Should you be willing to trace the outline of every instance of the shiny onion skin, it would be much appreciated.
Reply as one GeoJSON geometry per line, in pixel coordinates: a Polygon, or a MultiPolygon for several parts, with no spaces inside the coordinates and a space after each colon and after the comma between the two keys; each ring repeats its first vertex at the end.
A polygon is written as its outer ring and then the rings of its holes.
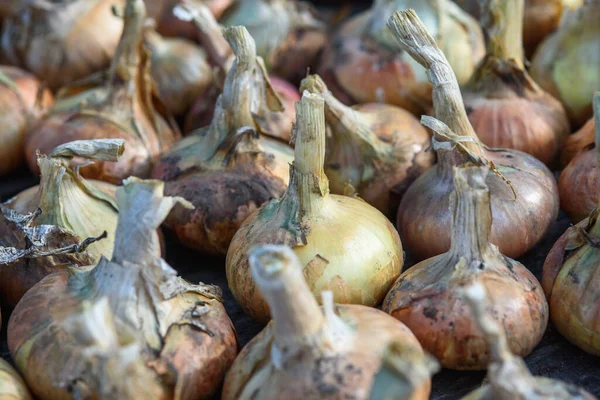
{"type": "Polygon", "coordinates": [[[24,145],[27,128],[34,124],[39,117],[43,109],[49,107],[53,101],[53,97],[49,90],[41,88],[41,84],[36,77],[17,67],[0,65],[0,124],[2,128],[0,132],[0,176],[10,173],[22,165],[24,161],[24,145]],[[42,89],[42,94],[38,93],[42,89]]]}
{"type": "Polygon", "coordinates": [[[112,12],[112,5],[121,10],[126,0],[83,0],[27,1],[19,0],[22,6],[15,9],[11,15],[3,19],[0,41],[4,62],[21,67],[31,72],[55,90],[65,85],[102,70],[108,66],[116,50],[123,28],[123,19],[112,12]]]}
{"type": "Polygon", "coordinates": [[[538,400],[597,400],[594,396],[572,384],[558,380],[542,377],[532,376],[525,363],[520,357],[514,355],[511,351],[506,333],[501,325],[493,318],[485,289],[481,284],[475,284],[465,289],[465,297],[470,306],[474,318],[487,343],[490,355],[490,362],[487,368],[486,384],[461,399],[464,400],[513,400],[517,399],[538,400]]]}
{"type": "Polygon", "coordinates": [[[260,333],[245,346],[227,374],[222,395],[222,400],[275,399],[301,400],[308,399],[371,399],[390,389],[391,381],[380,377],[391,367],[385,364],[390,352],[401,361],[391,373],[397,376],[394,397],[389,398],[420,400],[428,399],[431,385],[430,376],[431,369],[428,360],[414,336],[404,325],[378,310],[358,305],[334,305],[331,292],[322,292],[323,309],[319,308],[311,290],[305,282],[300,261],[289,247],[267,245],[254,248],[250,254],[252,274],[260,291],[269,304],[274,319],[260,333]]]}
{"type": "Polygon", "coordinates": [[[303,272],[308,285],[316,297],[322,290],[332,290],[336,302],[375,306],[379,304],[390,286],[400,273],[403,263],[402,244],[393,226],[382,213],[362,200],[352,197],[329,194],[328,180],[324,172],[325,150],[325,131],[324,102],[322,97],[305,91],[301,102],[296,104],[297,123],[295,130],[295,157],[290,169],[290,185],[281,198],[271,200],[247,218],[234,236],[227,252],[226,267],[228,285],[233,295],[246,314],[257,320],[266,322],[270,318],[269,307],[257,288],[252,276],[248,259],[252,246],[266,244],[281,244],[291,247],[303,266],[303,272]]]}
{"type": "Polygon", "coordinates": [[[145,16],[144,4],[142,0],[128,0],[124,13],[125,25],[122,38],[110,68],[107,73],[89,77],[78,84],[80,87],[67,88],[64,92],[76,94],[60,98],[38,123],[27,134],[25,152],[30,169],[35,173],[39,173],[36,152],[49,153],[55,146],[72,141],[105,138],[125,139],[126,143],[126,151],[117,163],[98,162],[92,166],[81,169],[81,174],[88,178],[101,180],[116,184],[131,175],[143,177],[149,174],[155,157],[162,151],[167,150],[180,135],[175,125],[170,125],[154,108],[152,94],[152,83],[149,73],[149,55],[143,43],[145,16]]]}
{"type": "Polygon", "coordinates": [[[231,239],[243,221],[255,210],[267,201],[282,195],[287,186],[293,151],[287,143],[290,135],[280,99],[270,83],[261,58],[256,56],[253,39],[244,27],[235,27],[224,30],[237,58],[227,76],[223,92],[219,98],[211,125],[185,138],[170,151],[163,154],[153,169],[153,177],[166,181],[166,194],[182,196],[194,204],[194,211],[176,207],[167,219],[166,226],[173,230],[184,244],[208,254],[226,254],[231,239]]]}
{"type": "Polygon", "coordinates": [[[395,217],[402,196],[410,184],[422,173],[434,164],[435,154],[427,150],[430,146],[430,135],[427,131],[412,114],[400,108],[390,105],[373,103],[354,106],[353,108],[344,105],[336,99],[318,75],[310,75],[302,81],[301,90],[306,90],[323,96],[325,101],[325,116],[329,134],[326,150],[325,173],[328,177],[331,192],[337,194],[345,194],[349,183],[356,191],[359,196],[391,219],[395,217]]]}
{"type": "Polygon", "coordinates": [[[450,0],[395,0],[375,2],[372,8],[354,17],[343,25],[332,37],[323,52],[318,72],[323,78],[335,97],[346,104],[378,102],[396,105],[418,115],[429,112],[431,105],[431,85],[427,79],[426,71],[399,47],[389,32],[386,23],[391,13],[409,8],[415,8],[446,54],[458,77],[460,83],[466,83],[485,53],[482,31],[477,22],[450,0]]]}
{"type": "Polygon", "coordinates": [[[237,352],[237,344],[233,326],[223,307],[219,288],[203,284],[193,285],[178,277],[176,272],[161,257],[156,230],[171,208],[183,200],[163,196],[163,182],[129,178],[117,191],[116,197],[120,211],[113,255],[110,260],[103,257],[95,267],[63,270],[47,277],[26,293],[11,316],[8,328],[8,344],[12,357],[34,394],[40,399],[101,398],[112,399],[133,398],[131,393],[141,394],[143,399],[193,399],[210,398],[218,389],[237,352]],[[110,330],[116,338],[111,341],[115,346],[135,345],[123,362],[137,361],[135,374],[126,373],[119,362],[121,351],[94,344],[94,337],[106,340],[110,330]],[[78,322],[74,328],[72,320],[80,312],[86,313],[86,304],[102,303],[114,321],[107,317],[92,323],[78,322]],[[81,328],[86,328],[90,333],[81,334],[81,328]],[[112,393],[106,393],[108,387],[112,393]]]}
{"type": "Polygon", "coordinates": [[[418,339],[425,350],[435,356],[443,367],[461,370],[478,370],[486,368],[489,358],[485,336],[479,331],[466,303],[460,294],[461,288],[476,283],[483,285],[489,293],[491,314],[506,331],[509,346],[512,352],[520,356],[528,355],[543,337],[548,321],[548,306],[541,286],[532,273],[520,263],[505,256],[489,240],[492,223],[490,192],[485,183],[488,172],[487,167],[462,166],[454,168],[454,191],[450,201],[450,213],[452,217],[452,241],[450,251],[421,262],[404,272],[391,288],[383,303],[382,310],[390,314],[408,326],[418,339]]]}
{"type": "Polygon", "coordinates": [[[590,118],[579,130],[568,137],[562,149],[560,161],[563,166],[568,165],[573,158],[578,154],[588,149],[592,145],[594,144],[594,135],[595,125],[594,118],[590,118]]]}
{"type": "Polygon", "coordinates": [[[525,70],[522,38],[523,0],[485,0],[483,4],[482,25],[487,33],[487,56],[479,66],[466,86],[462,88],[464,103],[471,123],[480,140],[487,146],[514,149],[530,154],[548,165],[553,165],[564,141],[570,132],[568,117],[561,103],[543,90],[534,82],[525,70]]]}
{"type": "Polygon", "coordinates": [[[0,358],[0,398],[8,400],[30,400],[32,399],[28,389],[23,380],[9,363],[0,358]]]}
{"type": "Polygon", "coordinates": [[[446,252],[450,247],[450,224],[451,216],[448,210],[450,194],[453,190],[452,167],[471,160],[479,164],[494,165],[497,171],[490,170],[486,182],[490,192],[493,220],[491,242],[497,245],[501,253],[512,258],[518,258],[535,245],[544,236],[556,219],[559,206],[557,184],[552,174],[544,164],[527,154],[512,150],[484,148],[479,141],[467,117],[459,88],[453,73],[443,54],[437,47],[414,12],[406,14],[397,13],[395,19],[390,23],[402,46],[417,60],[427,67],[430,78],[433,83],[433,100],[436,117],[450,128],[446,133],[439,131],[435,133],[438,162],[414,181],[405,194],[398,209],[397,226],[406,248],[418,261],[446,252]]]}
{"type": "MultiPolygon", "coordinates": [[[[2,205],[4,215],[9,209],[23,215],[41,210],[41,214],[35,218],[29,227],[52,225],[64,230],[71,235],[58,233],[48,238],[49,247],[65,247],[76,243],[87,238],[100,236],[103,232],[107,232],[108,238],[92,244],[83,252],[36,258],[25,258],[6,265],[0,265],[0,298],[11,310],[28,290],[47,275],[71,266],[87,266],[99,261],[101,256],[110,257],[112,253],[118,213],[114,197],[115,186],[102,182],[87,181],[78,175],[77,171],[69,166],[73,157],[78,156],[89,161],[99,160],[116,161],[123,152],[123,140],[100,140],[98,141],[72,142],[58,148],[51,154],[40,156],[38,160],[41,170],[40,186],[26,190],[2,205]]],[[[0,245],[21,248],[25,247],[27,243],[21,229],[7,219],[3,217],[0,226],[0,245]]]]}

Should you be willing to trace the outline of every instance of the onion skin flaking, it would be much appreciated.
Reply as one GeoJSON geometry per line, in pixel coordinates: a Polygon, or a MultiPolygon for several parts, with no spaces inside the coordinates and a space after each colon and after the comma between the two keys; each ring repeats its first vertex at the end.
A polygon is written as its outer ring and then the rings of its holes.
{"type": "Polygon", "coordinates": [[[430,147],[430,135],[427,131],[412,114],[395,106],[375,103],[347,107],[335,98],[318,75],[310,75],[302,81],[301,89],[322,95],[325,102],[325,116],[329,132],[329,136],[326,148],[325,174],[328,178],[331,192],[337,194],[345,194],[347,185],[351,184],[359,196],[391,219],[395,217],[401,198],[408,187],[420,174],[433,165],[435,157],[434,152],[424,152],[430,147]]]}
{"type": "Polygon", "coordinates": [[[480,142],[467,117],[457,81],[446,59],[424,27],[414,11],[394,14],[390,24],[402,47],[427,68],[429,76],[433,84],[433,104],[436,118],[449,127],[435,130],[434,141],[438,162],[416,179],[406,192],[398,209],[397,226],[406,249],[419,261],[446,252],[450,247],[450,224],[449,199],[453,189],[452,167],[469,161],[492,167],[485,182],[490,191],[493,222],[490,240],[499,247],[501,253],[512,258],[518,258],[540,241],[556,220],[559,205],[557,185],[552,174],[545,165],[531,156],[514,150],[485,148],[480,142]]]}
{"type": "Polygon", "coordinates": [[[375,2],[372,8],[358,15],[345,23],[333,37],[323,52],[321,63],[317,72],[321,75],[336,98],[347,104],[378,102],[397,105],[417,115],[428,112],[431,107],[431,85],[428,81],[426,71],[400,48],[388,30],[386,23],[390,15],[394,12],[410,8],[415,8],[446,54],[450,57],[449,61],[456,72],[460,83],[464,83],[469,79],[485,52],[482,32],[477,22],[450,0],[381,0],[375,2]]]}
{"type": "Polygon", "coordinates": [[[541,286],[534,276],[521,264],[503,255],[489,240],[492,223],[490,192],[485,183],[487,167],[464,166],[454,168],[454,191],[450,203],[450,212],[452,216],[452,241],[450,251],[421,262],[404,272],[391,288],[381,308],[408,326],[419,340],[424,349],[435,356],[443,367],[464,370],[485,369],[490,360],[485,338],[478,330],[475,322],[460,294],[461,288],[477,282],[486,287],[490,294],[492,314],[506,330],[511,352],[521,356],[529,354],[542,338],[548,322],[548,306],[541,286]]]}
{"type": "Polygon", "coordinates": [[[568,117],[561,103],[540,88],[526,72],[524,62],[522,35],[523,5],[525,0],[482,0],[483,9],[482,24],[487,32],[487,55],[462,91],[466,110],[473,128],[482,142],[488,146],[513,149],[529,153],[549,166],[553,164],[565,139],[570,132],[568,117]]]}
{"type": "Polygon", "coordinates": [[[2,129],[0,133],[0,140],[2,144],[0,148],[0,176],[10,173],[20,167],[24,161],[24,146],[26,130],[38,119],[43,108],[49,107],[53,101],[53,95],[46,89],[42,89],[41,84],[34,76],[16,67],[6,66],[0,66],[0,125],[2,129]]]}
{"type": "Polygon", "coordinates": [[[315,296],[324,290],[332,290],[336,302],[375,306],[379,304],[390,286],[400,273],[403,263],[402,245],[397,233],[389,221],[380,211],[357,198],[329,194],[328,181],[323,169],[325,156],[325,123],[323,98],[305,91],[301,102],[296,105],[297,122],[295,130],[295,159],[290,168],[290,184],[284,195],[265,204],[242,224],[232,240],[227,253],[226,268],[228,284],[233,295],[246,314],[257,320],[266,322],[269,318],[269,308],[256,286],[248,261],[250,250],[254,245],[269,244],[282,244],[291,247],[300,260],[307,283],[315,296]]]}
{"type": "Polygon", "coordinates": [[[376,376],[384,367],[384,360],[391,350],[404,362],[395,372],[403,378],[401,397],[392,397],[399,399],[428,399],[431,382],[429,361],[411,332],[402,324],[378,310],[358,305],[334,305],[331,292],[324,292],[322,296],[324,307],[320,309],[310,289],[303,279],[303,266],[292,250],[284,246],[265,245],[252,249],[250,256],[252,273],[259,289],[267,300],[274,319],[243,349],[227,374],[222,395],[222,400],[266,399],[288,399],[293,400],[325,398],[332,399],[369,399],[371,393],[389,388],[389,381],[384,381],[388,387],[373,387],[377,382],[376,376]]]}
{"type": "Polygon", "coordinates": [[[237,344],[233,326],[223,307],[219,288],[203,284],[193,285],[178,277],[176,272],[160,257],[159,239],[156,230],[173,206],[180,201],[188,204],[182,199],[163,196],[163,182],[130,178],[115,192],[120,213],[112,259],[102,258],[96,267],[63,270],[47,277],[26,293],[13,312],[8,327],[8,344],[12,356],[34,394],[41,399],[98,398],[126,398],[119,394],[107,395],[104,389],[114,387],[123,389],[139,387],[147,392],[144,399],[190,399],[209,398],[215,393],[237,352],[237,344]],[[77,312],[84,311],[86,302],[99,303],[104,297],[107,301],[118,340],[112,341],[123,345],[130,343],[132,332],[140,339],[135,340],[140,351],[131,350],[129,358],[139,357],[145,382],[140,382],[137,375],[123,374],[102,362],[105,356],[120,357],[118,351],[89,351],[89,343],[82,343],[81,333],[74,330],[72,319],[77,312]]]}
{"type": "Polygon", "coordinates": [[[125,139],[126,143],[126,151],[117,163],[108,163],[100,162],[81,170],[82,175],[88,178],[101,180],[117,184],[131,175],[143,177],[150,173],[154,157],[171,146],[180,135],[175,125],[170,125],[154,109],[152,95],[152,83],[149,73],[149,55],[143,44],[145,17],[144,4],[142,0],[127,0],[124,16],[125,26],[121,40],[110,68],[107,73],[89,77],[79,83],[80,87],[67,88],[66,93],[75,92],[76,94],[59,99],[35,127],[29,131],[26,140],[26,156],[30,169],[35,173],[39,173],[36,152],[49,153],[54,147],[70,141],[103,138],[125,139]]]}

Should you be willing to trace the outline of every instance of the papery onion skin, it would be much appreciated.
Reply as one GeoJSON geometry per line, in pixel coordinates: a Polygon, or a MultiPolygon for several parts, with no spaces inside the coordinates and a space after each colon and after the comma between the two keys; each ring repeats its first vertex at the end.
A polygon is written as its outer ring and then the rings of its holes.
{"type": "Polygon", "coordinates": [[[579,222],[591,214],[597,206],[600,195],[600,190],[598,164],[597,149],[594,147],[576,155],[571,161],[563,170],[560,175],[558,183],[561,202],[561,207],[569,216],[573,222],[579,222]]]}
{"type": "Polygon", "coordinates": [[[36,105],[41,84],[34,76],[16,67],[6,66],[0,66],[0,77],[5,76],[15,87],[10,87],[0,81],[0,125],[2,129],[0,133],[0,140],[2,144],[0,148],[0,176],[13,171],[24,163],[24,145],[27,128],[33,124],[43,109],[50,106],[53,101],[53,97],[49,90],[43,89],[39,105],[36,105]]]}
{"type": "Polygon", "coordinates": [[[0,358],[0,398],[8,400],[31,400],[31,397],[27,388],[23,380],[9,363],[0,358]]]}
{"type": "Polygon", "coordinates": [[[11,64],[20,66],[33,73],[53,89],[57,89],[65,85],[106,68],[115,52],[123,29],[123,18],[113,15],[111,8],[115,4],[121,11],[126,0],[64,0],[49,3],[44,7],[37,7],[33,1],[26,4],[11,16],[3,19],[1,40],[4,57],[11,64]]]}
{"type": "MultiPolygon", "coordinates": [[[[165,0],[166,5],[163,9],[162,16],[158,22],[157,30],[160,34],[166,37],[175,37],[186,38],[190,40],[196,41],[198,40],[197,31],[193,24],[187,21],[183,21],[174,15],[173,10],[176,5],[183,2],[179,0],[165,0]]],[[[192,0],[192,4],[198,2],[208,7],[217,20],[235,0],[192,0]]],[[[191,3],[187,0],[187,4],[191,3]]]]}
{"type": "Polygon", "coordinates": [[[589,148],[594,142],[594,133],[595,127],[594,118],[590,118],[579,130],[568,137],[562,149],[560,161],[563,166],[566,166],[578,154],[589,148]]]}

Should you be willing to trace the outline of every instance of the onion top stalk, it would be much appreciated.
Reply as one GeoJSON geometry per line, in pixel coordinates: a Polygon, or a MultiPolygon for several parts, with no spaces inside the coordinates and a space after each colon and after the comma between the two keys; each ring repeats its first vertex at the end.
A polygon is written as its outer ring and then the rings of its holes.
{"type": "Polygon", "coordinates": [[[324,102],[322,97],[305,91],[301,102],[296,105],[297,122],[295,130],[295,159],[290,168],[290,184],[284,195],[265,204],[245,221],[235,235],[227,252],[226,269],[229,288],[245,313],[260,321],[267,321],[270,317],[267,303],[258,290],[252,276],[248,259],[252,246],[263,244],[282,244],[291,247],[300,260],[307,283],[316,297],[324,290],[332,290],[336,302],[375,306],[379,304],[390,286],[400,273],[403,263],[402,245],[397,233],[389,221],[380,211],[359,199],[329,193],[329,183],[324,171],[325,149],[325,129],[324,102]]]}
{"type": "Polygon", "coordinates": [[[552,165],[555,160],[564,141],[570,132],[568,117],[561,103],[538,86],[525,70],[522,40],[523,10],[524,0],[482,0],[483,12],[481,22],[487,33],[487,53],[485,58],[475,71],[472,78],[463,89],[464,103],[473,128],[483,143],[491,147],[511,148],[528,153],[548,165],[552,165]]]}
{"type": "Polygon", "coordinates": [[[595,136],[594,132],[595,130],[595,124],[593,116],[576,132],[569,136],[566,140],[563,146],[560,160],[562,165],[565,166],[578,154],[586,150],[592,145],[594,144],[595,136]]]}
{"type": "Polygon", "coordinates": [[[192,202],[196,208],[192,211],[177,207],[170,215],[166,223],[184,244],[209,254],[225,254],[232,238],[242,222],[256,209],[266,202],[282,195],[288,184],[289,169],[288,164],[292,161],[293,151],[287,143],[290,137],[281,102],[277,94],[273,89],[261,58],[257,56],[253,39],[244,27],[225,28],[224,33],[235,53],[236,59],[226,78],[223,93],[219,98],[211,125],[192,134],[177,144],[173,150],[163,154],[153,170],[153,177],[166,181],[166,193],[181,196],[192,202]]]}
{"type": "Polygon", "coordinates": [[[341,103],[329,90],[319,75],[310,75],[301,82],[301,89],[322,95],[325,102],[325,118],[330,135],[326,146],[325,169],[332,193],[345,194],[350,184],[359,196],[390,218],[395,217],[401,197],[412,182],[422,173],[434,163],[435,155],[431,152],[425,152],[429,148],[430,136],[427,131],[411,113],[394,106],[374,103],[355,106],[351,108],[341,103]]]}
{"type": "Polygon", "coordinates": [[[117,138],[126,140],[126,151],[117,163],[97,163],[80,171],[84,176],[113,183],[119,183],[130,175],[143,177],[149,175],[154,157],[171,146],[180,135],[175,125],[170,125],[154,108],[153,101],[159,104],[160,100],[152,98],[152,82],[149,75],[150,59],[143,42],[145,27],[145,8],[142,0],[127,0],[124,14],[125,26],[122,37],[109,70],[89,77],[63,91],[58,100],[37,125],[28,132],[26,143],[26,154],[30,169],[38,173],[36,150],[46,154],[58,145],[75,140],[86,140],[100,138],[117,138]]]}
{"type": "Polygon", "coordinates": [[[12,400],[31,400],[32,398],[23,380],[10,364],[4,360],[0,358],[0,398],[12,400]]]}
{"type": "Polygon", "coordinates": [[[450,195],[454,189],[452,167],[469,161],[491,167],[485,182],[490,191],[493,222],[490,240],[499,247],[500,252],[511,258],[518,258],[540,241],[548,231],[558,215],[558,192],[556,182],[552,174],[545,165],[531,156],[515,150],[486,148],[479,140],[469,121],[456,78],[447,60],[414,11],[395,13],[389,23],[401,46],[418,62],[426,68],[433,87],[434,116],[449,129],[436,123],[431,127],[434,131],[433,147],[437,153],[437,164],[420,175],[407,190],[398,209],[397,226],[407,250],[417,259],[425,259],[445,252],[450,248],[451,216],[448,208],[450,195]]]}
{"type": "Polygon", "coordinates": [[[378,394],[390,388],[390,383],[395,382],[396,395],[406,396],[393,398],[428,399],[431,382],[432,363],[422,350],[414,336],[405,326],[379,310],[358,305],[334,305],[332,292],[321,293],[323,305],[321,309],[305,280],[304,268],[294,251],[285,246],[266,245],[256,247],[249,253],[253,279],[270,307],[273,319],[241,352],[226,376],[222,398],[226,400],[259,398],[264,399],[349,398],[368,399],[372,393],[378,394]],[[391,352],[396,362],[393,367],[385,363],[391,352]]]}
{"type": "Polygon", "coordinates": [[[452,1],[448,0],[377,0],[370,9],[354,17],[344,24],[334,35],[323,52],[322,59],[318,71],[336,97],[346,104],[377,102],[397,105],[417,115],[428,112],[431,107],[431,85],[428,81],[426,70],[400,48],[386,25],[388,19],[394,12],[410,8],[415,8],[432,34],[448,57],[460,83],[466,83],[485,53],[483,34],[477,22],[452,1]]]}
{"type": "Polygon", "coordinates": [[[45,234],[42,249],[71,246],[89,237],[96,237],[106,232],[108,238],[88,245],[79,252],[16,260],[7,265],[0,265],[0,292],[2,301],[11,308],[15,306],[24,293],[48,274],[72,266],[86,266],[98,262],[101,256],[109,257],[112,255],[118,214],[118,209],[114,199],[114,186],[101,182],[87,181],[80,176],[78,168],[71,168],[70,164],[75,157],[89,162],[98,161],[116,162],[124,150],[124,141],[120,139],[100,139],[96,140],[71,142],[60,146],[47,155],[39,155],[38,160],[41,171],[41,180],[39,186],[26,190],[2,205],[4,219],[0,225],[1,246],[25,249],[29,241],[23,229],[34,229],[49,226],[55,227],[45,234]],[[29,215],[32,217],[23,221],[15,220],[15,215],[29,215]]]}
{"type": "Polygon", "coordinates": [[[480,284],[474,284],[465,288],[463,295],[471,310],[473,318],[484,337],[484,341],[489,349],[490,359],[487,375],[487,383],[480,388],[463,397],[462,400],[480,400],[489,399],[508,400],[519,399],[540,400],[544,399],[565,400],[593,400],[597,398],[574,385],[561,381],[544,377],[538,377],[532,376],[525,363],[521,358],[513,354],[509,345],[509,339],[502,325],[494,318],[488,298],[493,296],[480,284]]]}
{"type": "Polygon", "coordinates": [[[120,390],[140,389],[146,399],[189,399],[210,398],[218,389],[237,352],[237,345],[234,328],[223,307],[219,287],[202,284],[194,285],[184,280],[161,258],[157,228],[176,203],[192,206],[181,198],[163,197],[164,182],[144,181],[132,177],[116,190],[116,199],[120,210],[113,254],[110,259],[102,257],[97,265],[86,268],[69,268],[50,275],[27,292],[11,315],[7,332],[9,351],[34,394],[41,399],[92,398],[129,398],[121,395],[108,396],[105,391],[113,387],[120,390]],[[77,323],[83,330],[74,325],[73,320],[78,313],[86,313],[86,302],[102,306],[103,298],[108,303],[101,319],[84,317],[77,323]],[[132,362],[136,373],[124,373],[127,366],[120,362],[132,362]]]}

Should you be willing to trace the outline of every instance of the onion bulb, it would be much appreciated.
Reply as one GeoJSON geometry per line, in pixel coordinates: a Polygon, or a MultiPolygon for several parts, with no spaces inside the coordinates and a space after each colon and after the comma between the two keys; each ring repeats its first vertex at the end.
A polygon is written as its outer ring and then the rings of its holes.
{"type": "Polygon", "coordinates": [[[594,91],[600,88],[600,47],[597,42],[600,35],[600,2],[593,0],[586,0],[584,5],[570,13],[566,14],[558,30],[546,38],[540,45],[533,56],[530,72],[533,78],[540,86],[562,102],[574,126],[579,127],[592,116],[592,106],[591,101],[594,91]]]}
{"type": "Polygon", "coordinates": [[[594,144],[594,131],[595,127],[594,118],[590,118],[578,131],[569,136],[566,140],[561,152],[561,164],[565,166],[578,154],[583,151],[588,149],[592,145],[594,144]]]}
{"type": "Polygon", "coordinates": [[[254,41],[244,27],[225,28],[224,33],[235,53],[236,59],[226,78],[223,94],[219,98],[211,125],[185,138],[170,151],[162,155],[153,171],[153,177],[166,181],[167,194],[182,196],[194,204],[194,211],[177,206],[165,222],[184,244],[209,254],[225,254],[232,237],[246,217],[261,205],[273,198],[281,196],[287,187],[289,170],[288,164],[292,159],[293,150],[288,146],[290,121],[286,121],[281,102],[272,87],[261,58],[256,56],[254,41]]]}
{"type": "Polygon", "coordinates": [[[494,319],[484,286],[480,284],[475,284],[465,289],[465,299],[469,305],[475,321],[483,335],[490,354],[490,362],[488,366],[487,383],[461,400],[480,400],[495,399],[502,400],[525,399],[534,400],[538,399],[571,400],[595,400],[596,398],[582,389],[568,383],[544,377],[533,377],[523,360],[512,353],[506,333],[502,326],[494,319]]]}
{"type": "Polygon", "coordinates": [[[112,12],[112,7],[125,5],[125,0],[69,0],[35,1],[20,0],[21,6],[3,20],[0,40],[2,52],[7,62],[21,67],[33,73],[53,89],[57,89],[65,85],[106,68],[115,53],[123,28],[123,20],[112,12]]]}
{"type": "Polygon", "coordinates": [[[89,78],[81,84],[87,86],[94,83],[94,78],[99,78],[98,86],[80,93],[60,99],[28,134],[26,140],[26,154],[30,169],[36,173],[38,172],[36,152],[48,153],[58,145],[75,140],[86,140],[100,138],[119,138],[126,140],[126,151],[117,163],[108,163],[100,162],[81,170],[82,175],[94,179],[102,180],[112,183],[118,183],[129,176],[147,176],[150,172],[153,160],[160,152],[169,148],[179,135],[177,128],[168,124],[155,110],[152,101],[152,84],[149,74],[149,57],[143,43],[145,16],[144,4],[142,0],[127,0],[124,17],[125,25],[122,38],[106,78],[103,75],[89,78]]]}
{"type": "Polygon", "coordinates": [[[489,292],[491,313],[506,331],[511,351],[520,356],[528,355],[543,337],[548,321],[548,306],[541,286],[532,273],[520,263],[505,256],[490,241],[492,219],[489,190],[485,183],[489,167],[467,166],[454,167],[454,190],[450,202],[450,211],[452,222],[451,246],[449,251],[421,262],[404,272],[394,284],[385,299],[382,309],[407,325],[419,340],[424,349],[435,356],[443,367],[462,370],[472,370],[485,369],[490,360],[485,337],[479,330],[460,292],[462,288],[477,282],[486,287],[489,292]]]}
{"type": "Polygon", "coordinates": [[[523,0],[483,0],[482,26],[487,30],[487,55],[463,90],[464,102],[471,124],[483,143],[491,147],[511,148],[530,154],[549,166],[554,162],[565,139],[570,132],[568,118],[564,109],[560,102],[544,91],[530,78],[524,67],[522,38],[523,0]]]}
{"type": "Polygon", "coordinates": [[[46,242],[49,247],[65,247],[76,243],[89,237],[96,237],[106,231],[108,238],[89,245],[85,250],[75,254],[66,254],[37,258],[26,258],[10,264],[0,266],[0,291],[3,302],[13,308],[26,291],[48,274],[66,268],[70,265],[86,266],[98,262],[102,256],[110,257],[112,253],[118,213],[114,198],[114,186],[104,183],[86,181],[79,175],[78,170],[70,167],[71,160],[75,157],[92,160],[116,161],[123,152],[123,140],[101,140],[73,142],[60,146],[48,155],[40,155],[38,161],[41,171],[41,181],[37,189],[29,189],[10,200],[1,207],[5,218],[14,212],[23,215],[34,215],[38,209],[42,212],[26,224],[12,222],[11,218],[3,221],[0,227],[1,236],[0,243],[4,246],[23,248],[27,243],[22,229],[55,225],[57,232],[48,232],[46,242]]]}
{"type": "Polygon", "coordinates": [[[405,246],[416,259],[426,259],[445,252],[450,248],[450,230],[451,215],[448,209],[450,195],[453,190],[452,167],[468,161],[492,166],[485,182],[490,191],[493,222],[490,240],[499,247],[500,252],[511,258],[517,258],[533,247],[548,231],[558,215],[558,192],[556,182],[552,174],[544,164],[527,154],[507,149],[488,149],[481,144],[467,117],[457,81],[447,60],[426,30],[414,11],[396,13],[389,23],[404,49],[426,68],[433,86],[433,100],[436,118],[445,124],[434,123],[430,128],[434,129],[434,147],[437,151],[438,163],[417,178],[404,195],[398,210],[397,226],[405,246]]]}
{"type": "MultiPolygon", "coordinates": [[[[598,167],[598,158],[600,155],[600,134],[596,132],[596,145],[577,154],[563,170],[560,175],[558,183],[561,203],[561,208],[568,214],[572,221],[579,222],[591,214],[597,206],[600,195],[600,183],[598,167]]],[[[596,122],[596,127],[600,126],[600,92],[596,92],[594,100],[594,110],[596,122]]],[[[593,130],[594,124],[589,124],[593,130]]],[[[595,129],[600,132],[600,127],[595,129]]]]}
{"type": "Polygon", "coordinates": [[[245,0],[235,2],[224,14],[221,21],[226,26],[245,26],[256,42],[257,54],[264,59],[267,69],[275,75],[291,82],[299,82],[306,74],[307,69],[316,67],[317,58],[326,41],[325,24],[317,18],[316,12],[308,2],[295,0],[245,0]]]}
{"type": "Polygon", "coordinates": [[[301,89],[322,95],[325,102],[325,116],[330,135],[326,148],[325,173],[329,180],[330,190],[336,194],[344,194],[348,184],[352,185],[360,197],[389,217],[395,217],[401,197],[411,183],[422,173],[434,163],[435,154],[425,151],[429,146],[430,136],[427,131],[412,114],[396,106],[374,103],[355,106],[353,110],[336,99],[318,75],[310,75],[302,81],[301,89]]]}
{"type": "Polygon", "coordinates": [[[120,210],[113,254],[110,260],[103,257],[96,266],[85,268],[68,268],[47,277],[27,292],[12,313],[7,332],[9,351],[34,394],[40,399],[99,398],[189,399],[210,398],[218,389],[237,352],[237,344],[233,326],[223,307],[218,287],[203,284],[193,285],[182,279],[160,256],[159,240],[156,230],[175,203],[189,204],[182,199],[163,196],[163,182],[129,178],[116,192],[117,203],[120,210]],[[86,312],[86,302],[101,306],[104,301],[108,303],[89,316],[86,312]],[[105,393],[108,388],[125,391],[129,395],[105,393]],[[135,397],[128,391],[137,388],[135,397]],[[91,318],[99,312],[100,318],[91,318]]]}
{"type": "Polygon", "coordinates": [[[267,321],[269,317],[269,308],[252,278],[248,259],[251,247],[262,244],[283,244],[292,248],[300,260],[307,283],[316,297],[322,290],[332,290],[336,302],[376,306],[381,302],[389,287],[400,273],[403,263],[402,245],[397,233],[387,218],[375,208],[357,198],[329,194],[329,184],[324,172],[325,148],[325,129],[324,102],[322,97],[305,91],[301,102],[296,105],[297,124],[295,130],[295,159],[290,168],[290,184],[281,199],[274,199],[264,205],[243,223],[233,238],[227,253],[226,266],[228,285],[233,295],[246,314],[259,321],[267,321]]]}
{"type": "Polygon", "coordinates": [[[31,400],[30,393],[22,379],[9,363],[0,358],[0,398],[8,400],[31,400]]]}
{"type": "Polygon", "coordinates": [[[206,7],[215,18],[220,18],[227,8],[232,4],[234,0],[165,0],[165,5],[162,10],[161,17],[157,20],[158,24],[157,30],[162,35],[166,37],[175,37],[186,38],[194,41],[198,39],[196,28],[189,20],[182,20],[178,15],[177,8],[182,6],[195,7],[206,7]]]}
{"type": "Polygon", "coordinates": [[[426,71],[401,50],[385,24],[393,12],[413,7],[422,17],[428,29],[434,36],[446,54],[461,84],[468,81],[485,52],[482,32],[477,22],[450,0],[392,0],[390,1],[376,1],[372,8],[356,16],[342,26],[325,48],[318,72],[338,99],[347,104],[378,102],[397,105],[417,115],[427,112],[431,106],[431,86],[427,79],[426,71]]]}
{"type": "Polygon", "coordinates": [[[24,146],[26,130],[38,120],[42,108],[49,107],[53,100],[51,93],[46,89],[42,88],[40,82],[32,75],[16,67],[0,66],[0,125],[2,129],[0,133],[0,140],[2,144],[0,148],[0,176],[16,170],[24,161],[24,146]]]}
{"type": "Polygon", "coordinates": [[[383,361],[391,346],[403,363],[398,372],[404,379],[403,385],[393,398],[412,399],[428,399],[430,390],[430,363],[412,333],[402,324],[378,310],[358,305],[334,305],[332,292],[322,292],[323,309],[320,308],[304,278],[303,265],[292,250],[284,246],[265,245],[253,249],[249,256],[253,279],[270,307],[274,319],[241,352],[226,377],[222,400],[244,399],[286,399],[293,400],[327,398],[337,398],[369,399],[371,393],[379,394],[389,388],[391,384],[376,386],[378,371],[385,368],[383,361]]]}

